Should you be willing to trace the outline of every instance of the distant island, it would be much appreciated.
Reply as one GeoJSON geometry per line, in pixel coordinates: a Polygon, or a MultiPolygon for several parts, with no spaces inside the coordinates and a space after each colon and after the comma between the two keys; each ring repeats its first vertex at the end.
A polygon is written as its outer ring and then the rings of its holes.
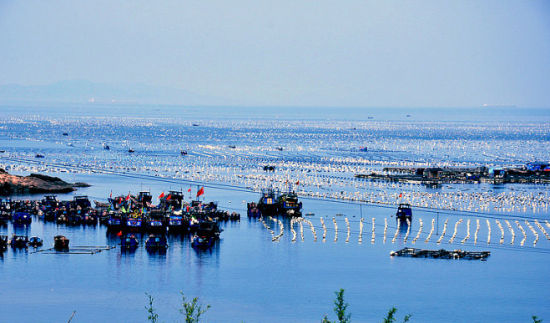
{"type": "Polygon", "coordinates": [[[0,168],[0,196],[7,196],[15,194],[29,194],[52,193],[66,193],[75,191],[77,187],[89,187],[90,185],[86,183],[68,183],[57,177],[53,177],[34,173],[27,176],[22,176],[12,175],[6,172],[4,169],[0,168]]]}

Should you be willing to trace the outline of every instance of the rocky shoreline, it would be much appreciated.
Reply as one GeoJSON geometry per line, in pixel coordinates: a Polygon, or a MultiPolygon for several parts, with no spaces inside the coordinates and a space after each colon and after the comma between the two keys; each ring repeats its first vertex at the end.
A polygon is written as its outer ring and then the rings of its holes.
{"type": "Polygon", "coordinates": [[[79,187],[89,187],[90,185],[86,183],[68,183],[59,178],[40,174],[33,173],[28,176],[24,176],[12,175],[8,173],[3,169],[0,168],[0,196],[7,196],[15,194],[32,194],[55,193],[66,193],[74,191],[79,187]]]}

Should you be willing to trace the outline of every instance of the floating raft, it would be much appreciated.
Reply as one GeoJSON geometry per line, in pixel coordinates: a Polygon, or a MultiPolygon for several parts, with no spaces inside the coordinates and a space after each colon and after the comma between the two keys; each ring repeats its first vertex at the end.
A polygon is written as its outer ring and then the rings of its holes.
{"type": "Polygon", "coordinates": [[[113,246],[75,246],[65,250],[57,250],[54,248],[40,250],[32,253],[53,254],[94,254],[116,248],[113,246]]]}
{"type": "Polygon", "coordinates": [[[485,251],[475,252],[459,250],[448,251],[443,249],[437,250],[428,250],[413,248],[405,248],[400,250],[390,252],[390,256],[404,257],[425,258],[450,259],[456,259],[479,260],[486,260],[490,255],[490,251],[485,251]]]}

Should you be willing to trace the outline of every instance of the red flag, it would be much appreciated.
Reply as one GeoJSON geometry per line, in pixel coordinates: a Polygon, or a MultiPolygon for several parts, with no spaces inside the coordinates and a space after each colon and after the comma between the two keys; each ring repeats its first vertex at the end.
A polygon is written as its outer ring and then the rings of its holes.
{"type": "Polygon", "coordinates": [[[166,201],[172,200],[171,199],[171,194],[170,194],[166,197],[166,201]]]}
{"type": "Polygon", "coordinates": [[[130,200],[130,193],[129,193],[126,198],[126,201],[130,200]]]}
{"type": "Polygon", "coordinates": [[[119,231],[117,234],[118,237],[122,236],[122,231],[119,231]]]}
{"type": "Polygon", "coordinates": [[[400,193],[399,196],[400,199],[402,197],[402,193],[400,193]]]}
{"type": "Polygon", "coordinates": [[[296,183],[296,185],[299,185],[300,181],[299,183],[299,179],[296,183]]]}
{"type": "Polygon", "coordinates": [[[196,196],[198,197],[204,194],[204,187],[201,187],[198,191],[196,196]]]}
{"type": "Polygon", "coordinates": [[[164,192],[163,192],[159,195],[159,199],[161,199],[165,196],[164,192]]]}
{"type": "Polygon", "coordinates": [[[191,188],[190,189],[189,187],[188,192],[191,192],[191,188]]]}

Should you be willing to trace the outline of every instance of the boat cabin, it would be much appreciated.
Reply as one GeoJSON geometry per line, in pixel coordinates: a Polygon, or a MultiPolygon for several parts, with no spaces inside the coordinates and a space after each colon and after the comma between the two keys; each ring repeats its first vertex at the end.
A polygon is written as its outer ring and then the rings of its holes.
{"type": "Polygon", "coordinates": [[[396,213],[396,218],[403,222],[406,222],[407,220],[412,221],[412,211],[410,205],[411,204],[407,204],[401,203],[403,204],[399,204],[398,209],[396,213]]]}

